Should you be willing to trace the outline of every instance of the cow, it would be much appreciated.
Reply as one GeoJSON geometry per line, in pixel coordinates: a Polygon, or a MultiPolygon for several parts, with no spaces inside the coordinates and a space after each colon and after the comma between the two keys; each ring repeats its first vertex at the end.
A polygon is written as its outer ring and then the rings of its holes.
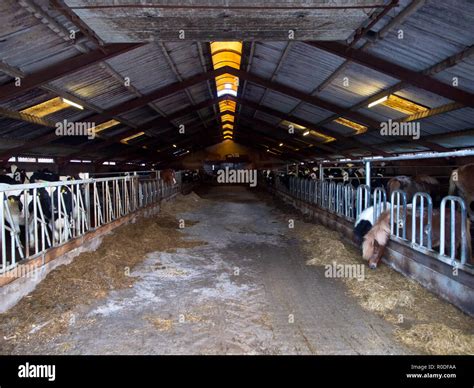
{"type": "MultiPolygon", "coordinates": [[[[369,232],[372,227],[374,223],[374,215],[375,207],[371,206],[361,212],[357,218],[354,225],[353,233],[354,241],[359,245],[361,245],[364,237],[369,232]]],[[[387,203],[385,210],[390,210],[390,203],[387,203]]]]}
{"type": "Polygon", "coordinates": [[[8,195],[8,196],[4,203],[4,218],[5,224],[9,230],[17,234],[21,233],[20,232],[20,227],[24,225],[23,208],[23,204],[20,196],[16,195],[8,195]]]}
{"type": "Polygon", "coordinates": [[[46,188],[38,188],[36,191],[36,197],[34,197],[34,191],[30,190],[31,194],[28,205],[28,236],[29,246],[32,250],[35,246],[35,242],[38,238],[38,242],[39,250],[46,249],[46,245],[51,245],[50,236],[52,213],[52,203],[50,194],[46,188]],[[39,241],[43,241],[42,235],[44,233],[46,241],[43,247],[39,246],[39,241]],[[35,202],[36,204],[36,221],[34,216],[35,212],[35,202]]]}
{"type": "Polygon", "coordinates": [[[460,167],[452,172],[450,177],[449,190],[449,195],[458,195],[464,200],[470,220],[474,222],[474,162],[460,167]]]}
{"type": "MultiPolygon", "coordinates": [[[[8,230],[19,236],[21,226],[24,226],[25,220],[24,222],[23,210],[24,206],[22,202],[22,190],[15,190],[14,186],[21,183],[9,175],[0,175],[0,189],[6,192],[7,197],[4,203],[4,220],[8,230]]],[[[2,199],[4,196],[2,193],[2,199]]]]}
{"type": "Polygon", "coordinates": [[[46,169],[42,169],[44,170],[39,170],[33,173],[30,178],[30,183],[45,182],[53,182],[60,181],[61,176],[57,174],[50,171],[46,169]]]}
{"type": "MultiPolygon", "coordinates": [[[[385,211],[380,216],[369,232],[365,235],[362,247],[363,253],[363,258],[368,261],[369,268],[376,269],[383,255],[391,233],[390,216],[390,211],[385,211]]],[[[427,213],[424,213],[423,219],[425,239],[431,232],[432,247],[436,248],[440,246],[440,231],[441,219],[439,210],[434,210],[432,216],[432,224],[430,229],[428,225],[427,213]]],[[[456,210],[455,221],[455,239],[454,244],[459,253],[463,240],[463,236],[461,235],[462,219],[460,213],[456,210]]],[[[447,207],[445,217],[445,244],[449,247],[451,243],[451,233],[449,233],[450,227],[451,209],[447,207]]],[[[470,223],[468,219],[466,227],[467,259],[472,265],[472,254],[470,228],[470,223]]],[[[405,225],[407,237],[412,235],[412,219],[413,209],[407,207],[407,213],[405,225]]],[[[420,216],[418,212],[415,214],[416,220],[416,225],[420,225],[420,216]]],[[[398,225],[394,224],[394,230],[397,231],[398,225]]]]}
{"type": "Polygon", "coordinates": [[[0,183],[13,184],[22,184],[29,183],[29,179],[27,174],[24,169],[20,169],[15,165],[11,165],[9,169],[4,172],[4,174],[0,175],[0,183]]]}
{"type": "Polygon", "coordinates": [[[390,179],[387,184],[387,194],[390,199],[392,193],[396,190],[401,190],[405,192],[406,196],[407,202],[411,202],[415,193],[420,192],[424,192],[429,194],[433,197],[438,196],[439,192],[440,185],[439,181],[435,178],[425,175],[419,175],[412,177],[401,175],[402,176],[397,176],[390,179]]]}
{"type": "Polygon", "coordinates": [[[172,185],[177,183],[176,178],[175,171],[171,169],[164,169],[166,170],[161,170],[160,175],[161,179],[163,180],[166,185],[172,185]]]}

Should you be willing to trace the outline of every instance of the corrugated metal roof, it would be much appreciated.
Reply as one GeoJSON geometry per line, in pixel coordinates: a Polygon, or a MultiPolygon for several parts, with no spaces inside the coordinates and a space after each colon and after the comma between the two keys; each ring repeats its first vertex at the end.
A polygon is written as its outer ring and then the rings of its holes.
{"type": "MultiPolygon", "coordinates": [[[[134,88],[143,95],[212,69],[208,43],[182,40],[162,43],[154,42],[117,56],[106,61],[111,70],[99,62],[51,82],[52,87],[78,97],[86,103],[86,109],[80,112],[73,108],[63,109],[46,118],[53,120],[78,120],[93,113],[87,106],[103,110],[137,98],[134,88]],[[126,76],[130,80],[132,88],[126,88],[122,81],[126,76]]],[[[315,91],[343,63],[343,59],[299,41],[255,41],[252,58],[243,58],[244,65],[251,61],[250,72],[267,80],[290,87],[306,94],[314,93],[320,98],[344,108],[350,108],[372,96],[398,83],[397,79],[352,62],[321,91],[315,91]],[[349,83],[344,85],[345,76],[349,83]]],[[[382,39],[371,45],[368,52],[417,71],[423,70],[472,45],[474,41],[474,6],[473,2],[449,0],[443,2],[428,0],[424,6],[382,39]],[[398,40],[397,29],[403,30],[404,38],[398,40]]],[[[29,73],[44,69],[65,59],[80,54],[78,48],[65,40],[14,0],[4,0],[0,7],[0,24],[0,57],[5,64],[29,73]]],[[[155,101],[156,110],[147,105],[119,115],[125,122],[139,125],[160,116],[189,108],[189,112],[174,121],[198,128],[202,120],[214,116],[214,110],[211,106],[194,113],[191,105],[215,97],[215,84],[203,82],[155,101]]],[[[330,117],[335,113],[267,88],[246,81],[245,92],[241,97],[315,124],[330,117]]],[[[420,120],[423,134],[432,135],[472,128],[474,108],[464,108],[420,120]]],[[[454,76],[459,78],[459,89],[474,92],[474,58],[464,58],[460,63],[433,76],[450,85],[454,76]]],[[[0,138],[31,139],[51,129],[0,117],[0,138]]],[[[36,88],[8,100],[0,101],[0,106],[18,111],[57,96],[54,92],[36,88]]],[[[440,107],[453,101],[410,85],[398,91],[397,95],[430,108],[440,107]]],[[[378,121],[401,119],[405,114],[380,104],[369,109],[364,104],[357,112],[378,121]]],[[[246,126],[251,126],[253,116],[275,126],[280,122],[280,118],[236,104],[246,126]]],[[[47,7],[47,1],[34,0],[55,21],[67,29],[78,29],[63,14],[47,7]]],[[[381,136],[376,132],[357,136],[358,140],[383,147],[383,143],[393,140],[381,136]]],[[[399,7],[394,9],[372,28],[376,31],[392,20],[411,1],[402,0],[399,7]]],[[[463,137],[464,142],[443,138],[436,142],[455,147],[474,145],[474,136],[463,137]]],[[[351,128],[332,122],[324,126],[345,136],[354,133],[351,128]]],[[[107,134],[113,135],[131,129],[123,125],[107,129],[107,134]]],[[[0,72],[0,84],[11,82],[12,77],[0,72]]],[[[161,128],[152,128],[149,133],[158,133],[173,127],[166,125],[161,128]]],[[[62,140],[66,148],[77,146],[75,140],[62,140]]],[[[60,149],[61,139],[54,143],[59,154],[65,151],[60,149]]],[[[407,150],[410,146],[404,145],[390,151],[407,150]]],[[[54,150],[52,145],[41,147],[36,150],[54,150]]],[[[92,41],[80,44],[90,48],[94,47],[92,41]]],[[[365,39],[361,39],[356,47],[361,47],[365,39]]],[[[329,145],[338,148],[338,141],[329,145]]]]}
{"type": "Polygon", "coordinates": [[[444,1],[428,0],[424,6],[407,20],[396,30],[390,31],[384,39],[371,47],[368,51],[393,62],[417,71],[421,71],[457,53],[474,42],[474,29],[472,28],[474,19],[474,3],[468,1],[448,0],[444,1]],[[403,31],[403,39],[399,39],[399,30],[403,31]]]}
{"type": "Polygon", "coordinates": [[[45,25],[43,24],[29,12],[20,6],[17,0],[3,0],[0,4],[0,58],[11,66],[17,67],[28,74],[63,60],[79,54],[79,51],[69,42],[65,41],[45,25]]]}
{"type": "Polygon", "coordinates": [[[307,121],[311,122],[316,123],[325,119],[333,115],[333,113],[318,107],[308,104],[301,104],[293,113],[294,116],[299,117],[307,121]]]}
{"type": "Polygon", "coordinates": [[[85,100],[102,109],[106,109],[119,104],[136,97],[122,84],[114,77],[98,64],[96,64],[51,82],[53,86],[59,89],[65,90],[85,100]]]}
{"type": "Polygon", "coordinates": [[[124,77],[128,78],[133,86],[138,89],[141,93],[146,94],[154,90],[158,89],[175,82],[174,74],[167,63],[160,49],[153,44],[148,44],[108,60],[107,62],[119,73],[124,77]]]}
{"type": "Polygon", "coordinates": [[[454,66],[435,75],[434,77],[439,80],[452,85],[455,83],[459,89],[465,90],[474,93],[474,57],[470,58],[466,58],[461,62],[455,66],[454,66]]]}
{"type": "Polygon", "coordinates": [[[261,102],[261,105],[267,106],[281,112],[286,113],[290,112],[299,102],[299,100],[274,91],[269,91],[265,96],[261,102]]]}
{"type": "Polygon", "coordinates": [[[328,53],[300,42],[295,42],[291,47],[288,54],[283,63],[276,76],[275,81],[292,87],[303,92],[310,93],[327,78],[332,74],[332,72],[344,61],[339,57],[328,53]]]}
{"type": "Polygon", "coordinates": [[[388,76],[354,63],[350,63],[331,83],[332,84],[316,95],[321,98],[345,107],[349,107],[355,105],[365,99],[399,82],[397,79],[388,76]]]}

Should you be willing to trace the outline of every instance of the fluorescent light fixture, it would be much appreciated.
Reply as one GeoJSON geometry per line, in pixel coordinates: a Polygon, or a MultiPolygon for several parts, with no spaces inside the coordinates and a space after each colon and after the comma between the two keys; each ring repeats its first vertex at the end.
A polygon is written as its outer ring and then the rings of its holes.
{"type": "Polygon", "coordinates": [[[62,101],[67,104],[77,108],[81,110],[85,109],[84,108],[83,106],[67,99],[63,98],[62,97],[62,101]]]}
{"type": "Polygon", "coordinates": [[[175,144],[172,145],[173,148],[177,148],[177,145],[175,144]]]}
{"type": "Polygon", "coordinates": [[[279,146],[281,147],[285,144],[282,143],[280,143],[279,146]]]}
{"type": "Polygon", "coordinates": [[[368,104],[368,108],[370,108],[379,104],[387,100],[388,98],[388,96],[384,96],[384,97],[378,99],[368,104]]]}
{"type": "Polygon", "coordinates": [[[304,132],[303,135],[304,136],[306,136],[310,134],[310,131],[308,130],[304,132]]]}

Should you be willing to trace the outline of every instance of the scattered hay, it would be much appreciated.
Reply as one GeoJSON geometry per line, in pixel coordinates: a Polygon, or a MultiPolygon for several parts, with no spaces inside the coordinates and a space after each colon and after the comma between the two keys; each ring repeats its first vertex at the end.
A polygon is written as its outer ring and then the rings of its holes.
{"type": "Polygon", "coordinates": [[[166,331],[166,332],[170,331],[174,329],[174,322],[170,319],[164,319],[159,317],[149,316],[144,316],[144,319],[151,323],[157,330],[162,331],[166,331]]]}
{"type": "MultiPolygon", "coordinates": [[[[173,213],[173,202],[166,204],[167,210],[154,217],[140,219],[136,222],[120,226],[104,237],[97,251],[83,253],[76,257],[72,263],[60,266],[50,272],[44,280],[37,285],[36,289],[7,312],[0,315],[0,354],[9,354],[19,344],[25,344],[31,350],[45,342],[67,331],[75,311],[105,297],[112,290],[132,287],[136,279],[129,276],[133,268],[144,260],[148,253],[159,251],[174,251],[178,248],[190,248],[204,244],[203,242],[185,240],[173,213]]],[[[182,272],[171,269],[174,276],[183,276],[182,272]]],[[[197,205],[193,203],[193,210],[197,205]]]]}
{"type": "Polygon", "coordinates": [[[435,323],[431,324],[418,324],[407,330],[397,330],[395,336],[408,346],[412,346],[430,354],[443,355],[474,355],[474,335],[466,335],[459,330],[451,328],[441,323],[435,323]]]}
{"type": "Polygon", "coordinates": [[[393,310],[397,307],[405,307],[412,308],[414,304],[415,299],[413,294],[409,291],[404,290],[400,291],[395,291],[387,290],[376,294],[370,295],[368,299],[362,303],[368,310],[380,312],[384,313],[384,312],[393,310]]]}
{"type": "Polygon", "coordinates": [[[197,206],[201,206],[209,202],[209,200],[203,198],[198,195],[194,192],[191,192],[187,195],[178,194],[172,201],[163,202],[161,209],[162,213],[170,213],[172,214],[189,212],[195,210],[197,206]]]}
{"type": "Polygon", "coordinates": [[[310,225],[309,229],[307,224],[297,223],[295,229],[298,237],[304,241],[303,250],[312,258],[305,264],[312,265],[324,265],[329,264],[335,260],[339,262],[345,261],[349,262],[352,254],[343,242],[338,239],[334,232],[320,225],[310,225]]]}
{"type": "Polygon", "coordinates": [[[192,313],[190,313],[185,315],[185,322],[192,323],[201,323],[206,321],[202,316],[192,313]]]}

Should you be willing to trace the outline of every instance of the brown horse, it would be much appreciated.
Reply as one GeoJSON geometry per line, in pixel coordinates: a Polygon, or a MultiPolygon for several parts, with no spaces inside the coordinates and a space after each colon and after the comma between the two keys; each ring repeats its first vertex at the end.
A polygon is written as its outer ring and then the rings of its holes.
{"type": "MultiPolygon", "coordinates": [[[[389,239],[391,229],[390,224],[390,211],[384,211],[369,232],[365,235],[362,247],[363,251],[363,258],[367,260],[370,268],[375,269],[383,255],[384,251],[389,239]]],[[[441,219],[439,210],[434,210],[432,217],[432,226],[431,230],[432,246],[434,249],[440,246],[440,229],[441,219]]],[[[456,211],[455,226],[455,245],[458,252],[460,252],[462,242],[461,231],[461,216],[460,212],[456,211]]],[[[451,212],[448,206],[445,215],[445,246],[449,248],[451,243],[450,226],[450,218],[451,212]]],[[[467,237],[467,261],[473,264],[471,244],[470,225],[469,219],[467,221],[466,229],[467,237]]],[[[411,238],[412,232],[412,215],[413,209],[408,208],[406,220],[406,234],[407,238],[411,238]]],[[[426,239],[428,231],[426,227],[427,223],[427,215],[425,212],[423,220],[425,226],[424,233],[426,239]]],[[[417,218],[416,225],[419,226],[420,221],[420,217],[417,213],[417,218]]],[[[394,224],[394,231],[396,232],[398,226],[394,224]]]]}
{"type": "Polygon", "coordinates": [[[388,198],[390,198],[392,192],[396,190],[401,190],[405,192],[407,196],[407,202],[411,202],[415,193],[420,192],[425,192],[431,195],[432,197],[439,192],[440,183],[437,179],[426,175],[418,175],[413,177],[403,176],[397,176],[390,179],[387,184],[387,190],[388,198]]]}
{"type": "Polygon", "coordinates": [[[449,194],[453,195],[457,194],[462,197],[465,202],[468,214],[471,221],[474,221],[474,163],[463,166],[453,171],[450,177],[450,181],[449,194]]]}
{"type": "Polygon", "coordinates": [[[175,171],[172,169],[164,169],[166,170],[161,170],[160,175],[161,179],[163,180],[166,185],[172,185],[177,183],[176,178],[175,171]]]}

